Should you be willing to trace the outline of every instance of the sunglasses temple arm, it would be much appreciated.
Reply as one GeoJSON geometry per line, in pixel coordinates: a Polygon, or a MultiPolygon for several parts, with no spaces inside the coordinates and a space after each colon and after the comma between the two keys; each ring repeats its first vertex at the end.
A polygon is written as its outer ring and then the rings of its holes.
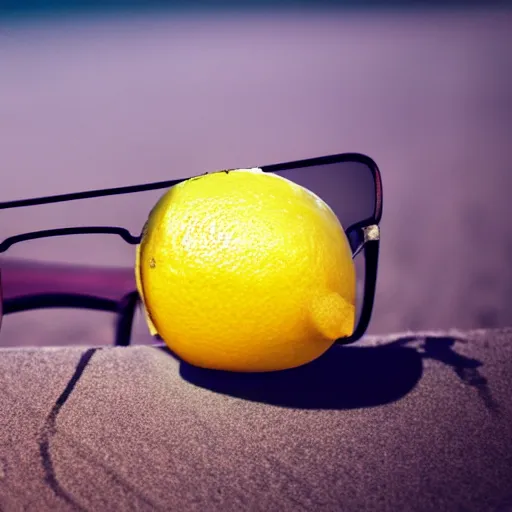
{"type": "Polygon", "coordinates": [[[123,299],[118,304],[117,318],[114,344],[117,346],[127,346],[130,344],[133,322],[137,306],[139,303],[139,295],[137,291],[133,291],[123,297],[123,299]]]}
{"type": "Polygon", "coordinates": [[[378,239],[366,242],[364,250],[365,260],[365,281],[363,305],[360,319],[354,335],[357,339],[361,338],[369,326],[372,314],[374,304],[376,288],[378,268],[378,260],[379,254],[380,242],[378,239]]]}
{"type": "Polygon", "coordinates": [[[0,263],[0,324],[2,317],[2,312],[6,314],[49,307],[64,308],[79,308],[113,312],[117,314],[115,344],[125,346],[129,344],[134,315],[139,299],[135,283],[134,268],[98,268],[75,265],[63,265],[11,260],[5,260],[0,263]]]}
{"type": "Polygon", "coordinates": [[[377,231],[376,236],[367,237],[365,234],[365,242],[362,249],[364,253],[365,263],[365,278],[363,304],[359,321],[352,335],[349,337],[338,340],[335,344],[344,345],[352,343],[358,340],[362,337],[369,326],[372,314],[375,297],[380,243],[378,231],[378,227],[376,225],[377,231]]]}

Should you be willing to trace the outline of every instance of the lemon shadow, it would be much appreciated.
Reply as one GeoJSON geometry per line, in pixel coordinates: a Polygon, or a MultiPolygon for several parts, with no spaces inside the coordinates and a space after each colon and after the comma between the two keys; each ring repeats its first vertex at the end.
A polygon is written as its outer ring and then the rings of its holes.
{"type": "MultiPolygon", "coordinates": [[[[468,341],[446,336],[435,336],[417,337],[411,336],[398,338],[386,344],[372,347],[364,346],[334,346],[318,359],[304,366],[282,371],[262,373],[241,373],[202,369],[180,360],[180,374],[182,378],[192,384],[215,392],[250,401],[291,408],[306,409],[350,409],[381,406],[397,401],[412,391],[423,376],[423,361],[429,359],[441,362],[454,372],[463,384],[472,387],[476,392],[475,397],[481,400],[485,407],[494,413],[500,414],[500,409],[492,396],[487,379],[481,373],[482,361],[462,355],[456,351],[456,345],[468,341]]],[[[179,360],[168,348],[160,348],[179,360]]]]}
{"type": "MultiPolygon", "coordinates": [[[[377,406],[396,401],[411,391],[421,378],[423,370],[422,357],[414,348],[400,346],[368,347],[350,347],[334,346],[322,356],[309,364],[296,368],[274,372],[256,373],[241,373],[199,368],[180,360],[180,374],[182,378],[192,384],[215,392],[250,401],[284,407],[306,409],[348,409],[377,406]]],[[[161,346],[161,349],[176,357],[170,350],[161,346]]]]}

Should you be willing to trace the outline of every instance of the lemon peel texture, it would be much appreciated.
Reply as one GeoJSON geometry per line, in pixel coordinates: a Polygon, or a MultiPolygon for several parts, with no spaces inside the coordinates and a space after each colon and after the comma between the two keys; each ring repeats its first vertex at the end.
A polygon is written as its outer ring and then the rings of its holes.
{"type": "Polygon", "coordinates": [[[271,371],[299,366],[318,358],[338,339],[352,334],[355,320],[355,271],[350,248],[342,226],[328,205],[310,191],[282,177],[253,169],[239,169],[208,174],[179,183],[164,194],[150,213],[136,253],[136,279],[150,333],[159,335],[174,353],[191,364],[207,368],[244,372],[271,371]]]}

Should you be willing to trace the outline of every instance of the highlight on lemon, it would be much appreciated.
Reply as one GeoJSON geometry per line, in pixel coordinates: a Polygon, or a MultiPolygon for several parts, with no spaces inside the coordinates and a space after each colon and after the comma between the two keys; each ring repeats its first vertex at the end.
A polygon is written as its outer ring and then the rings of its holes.
{"type": "Polygon", "coordinates": [[[149,328],[153,335],[157,334],[178,357],[193,365],[206,368],[242,372],[274,371],[300,366],[317,358],[330,348],[337,339],[350,336],[354,331],[356,283],[355,272],[350,246],[340,222],[328,205],[312,192],[282,177],[255,169],[239,169],[208,174],[182,182],[167,191],[152,210],[143,231],[136,259],[136,279],[149,328]]]}

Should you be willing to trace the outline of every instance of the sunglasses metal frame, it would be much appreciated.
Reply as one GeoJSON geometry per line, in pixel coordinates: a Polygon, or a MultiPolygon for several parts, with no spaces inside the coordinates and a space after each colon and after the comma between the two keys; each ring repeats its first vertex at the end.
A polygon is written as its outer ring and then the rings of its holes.
{"type": "MultiPolygon", "coordinates": [[[[35,309],[60,307],[90,309],[118,313],[114,345],[125,346],[130,344],[132,326],[136,308],[140,301],[137,291],[133,289],[134,276],[127,276],[125,269],[91,269],[79,266],[51,265],[37,263],[20,265],[18,269],[22,278],[33,285],[31,292],[19,296],[2,298],[1,266],[6,264],[0,260],[0,327],[3,315],[35,309]],[[54,293],[38,292],[38,282],[42,287],[53,280],[61,291],[54,293]],[[121,300],[115,298],[116,292],[118,297],[121,289],[121,300]],[[90,277],[96,278],[91,284],[90,277]]],[[[336,344],[343,345],[353,343],[362,337],[370,324],[376,289],[380,236],[379,224],[382,216],[382,182],[379,168],[371,158],[359,153],[344,153],[256,167],[264,172],[277,173],[281,171],[339,163],[350,162],[363,163],[371,171],[375,186],[375,201],[373,215],[349,226],[345,231],[352,249],[353,258],[362,251],[365,259],[365,275],[363,300],[360,318],[351,336],[337,340],[336,344]]],[[[11,201],[0,202],[0,210],[140,192],[169,188],[199,175],[191,177],[145,184],[87,191],[11,201]]],[[[16,243],[41,238],[79,234],[116,234],[132,246],[140,243],[141,235],[134,235],[124,228],[113,226],[84,226],[36,231],[15,235],[0,241],[0,255],[16,243]]]]}

